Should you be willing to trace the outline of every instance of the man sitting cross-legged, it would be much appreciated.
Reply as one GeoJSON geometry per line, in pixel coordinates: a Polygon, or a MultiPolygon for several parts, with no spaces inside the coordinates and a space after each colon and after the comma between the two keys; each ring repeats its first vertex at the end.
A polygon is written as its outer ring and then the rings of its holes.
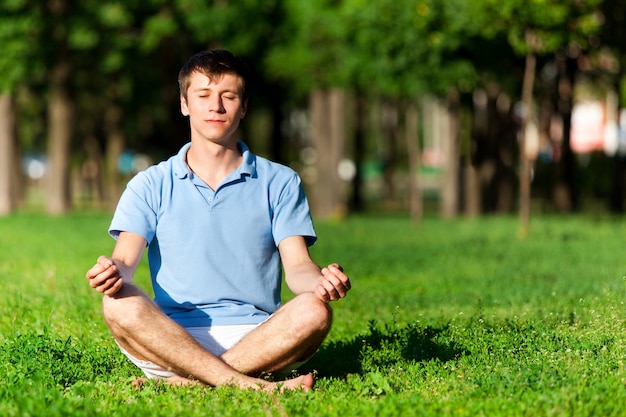
{"type": "Polygon", "coordinates": [[[345,297],[351,282],[337,263],[320,269],[311,259],[308,249],[316,240],[307,201],[297,174],[291,169],[255,155],[236,136],[237,129],[247,110],[248,73],[240,59],[227,51],[209,50],[192,56],[179,73],[181,113],[189,118],[191,140],[169,159],[138,174],[129,182],[112,219],[109,232],[117,240],[111,256],[101,256],[86,275],[91,287],[102,293],[104,319],[121,350],[150,378],[159,378],[174,384],[199,383],[215,386],[229,384],[245,388],[272,390],[277,388],[309,390],[314,384],[312,375],[306,374],[277,383],[258,378],[262,373],[287,374],[314,354],[330,330],[333,312],[327,303],[345,297]],[[147,246],[154,301],[133,282],[133,276],[147,246]],[[296,297],[281,305],[281,276],[283,269],[286,283],[296,297]]]}

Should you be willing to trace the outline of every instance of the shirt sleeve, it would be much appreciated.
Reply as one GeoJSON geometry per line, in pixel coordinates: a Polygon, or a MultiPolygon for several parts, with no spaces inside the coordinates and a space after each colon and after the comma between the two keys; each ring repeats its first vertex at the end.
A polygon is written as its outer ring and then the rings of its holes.
{"type": "Polygon", "coordinates": [[[317,238],[313,225],[308,202],[300,178],[294,171],[293,174],[281,189],[276,203],[274,207],[273,220],[273,233],[276,246],[284,239],[291,236],[303,236],[308,246],[312,245],[316,242],[317,238]]]}
{"type": "Polygon", "coordinates": [[[145,238],[148,243],[152,240],[155,235],[157,219],[157,215],[155,193],[156,188],[147,174],[143,172],[136,175],[128,184],[119,201],[109,228],[109,234],[116,239],[122,231],[135,233],[145,238]]]}

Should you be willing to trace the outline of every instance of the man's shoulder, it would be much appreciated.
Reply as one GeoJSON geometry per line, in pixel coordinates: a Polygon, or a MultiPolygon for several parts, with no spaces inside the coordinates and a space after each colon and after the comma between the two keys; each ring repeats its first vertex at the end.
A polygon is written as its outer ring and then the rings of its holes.
{"type": "Polygon", "coordinates": [[[133,187],[144,185],[152,185],[156,183],[162,183],[168,177],[172,176],[167,174],[172,172],[171,165],[168,160],[157,163],[139,172],[129,181],[128,186],[132,188],[133,187]]]}
{"type": "Polygon", "coordinates": [[[159,162],[137,173],[130,183],[149,183],[151,184],[172,181],[176,178],[183,178],[189,173],[185,170],[184,163],[181,163],[179,155],[175,154],[165,160],[159,162]]]}
{"type": "Polygon", "coordinates": [[[258,171],[264,174],[270,174],[289,177],[296,176],[298,175],[296,171],[292,168],[284,164],[279,162],[273,161],[267,158],[261,156],[255,155],[256,163],[256,167],[258,171]]]}

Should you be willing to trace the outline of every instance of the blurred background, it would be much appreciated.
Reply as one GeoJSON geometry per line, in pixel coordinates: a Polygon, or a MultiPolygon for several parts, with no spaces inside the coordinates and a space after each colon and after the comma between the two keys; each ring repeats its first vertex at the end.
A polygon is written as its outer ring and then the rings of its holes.
{"type": "Polygon", "coordinates": [[[187,120],[180,115],[177,78],[179,68],[189,56],[206,48],[225,48],[244,58],[254,74],[250,107],[240,135],[255,153],[295,168],[302,177],[316,218],[340,218],[354,212],[408,213],[416,221],[429,212],[446,218],[517,212],[525,226],[531,213],[605,212],[623,214],[626,188],[626,89],[623,76],[626,63],[626,2],[620,0],[127,0],[0,0],[0,215],[20,210],[39,210],[56,215],[83,208],[112,209],[131,175],[174,154],[190,138],[187,120]]]}

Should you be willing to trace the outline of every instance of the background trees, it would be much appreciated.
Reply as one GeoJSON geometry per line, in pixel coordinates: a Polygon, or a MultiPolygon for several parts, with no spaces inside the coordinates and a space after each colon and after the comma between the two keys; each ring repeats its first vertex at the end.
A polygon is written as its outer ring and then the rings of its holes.
{"type": "Polygon", "coordinates": [[[35,76],[39,67],[34,59],[36,55],[34,45],[39,37],[37,28],[40,22],[40,15],[29,11],[26,2],[18,1],[9,2],[4,0],[0,5],[0,43],[2,47],[0,54],[0,116],[0,215],[12,212],[17,206],[20,192],[23,185],[19,173],[19,153],[17,133],[16,106],[16,95],[21,84],[31,77],[35,76]]]}
{"type": "Polygon", "coordinates": [[[63,213],[75,205],[113,205],[127,177],[150,162],[165,158],[188,140],[186,122],[179,114],[176,78],[179,66],[190,54],[208,47],[227,47],[245,58],[254,74],[252,110],[244,126],[244,138],[257,152],[297,168],[308,186],[313,209],[319,216],[341,216],[352,210],[377,209],[410,211],[416,220],[435,203],[442,216],[528,210],[533,200],[549,210],[568,211],[584,208],[583,198],[597,195],[598,184],[608,191],[601,194],[615,211],[624,210],[624,152],[615,152],[609,157],[597,152],[584,158],[611,161],[615,169],[607,173],[606,164],[594,163],[585,169],[569,146],[569,122],[575,101],[576,81],[583,78],[598,91],[616,91],[617,103],[607,114],[617,127],[617,110],[624,102],[623,83],[624,7],[616,0],[544,0],[522,1],[400,0],[228,1],[166,0],[114,2],[0,0],[0,72],[0,213],[7,213],[22,205],[39,205],[52,213],[63,213]],[[20,163],[45,153],[46,175],[41,179],[18,175],[20,163]]]}

